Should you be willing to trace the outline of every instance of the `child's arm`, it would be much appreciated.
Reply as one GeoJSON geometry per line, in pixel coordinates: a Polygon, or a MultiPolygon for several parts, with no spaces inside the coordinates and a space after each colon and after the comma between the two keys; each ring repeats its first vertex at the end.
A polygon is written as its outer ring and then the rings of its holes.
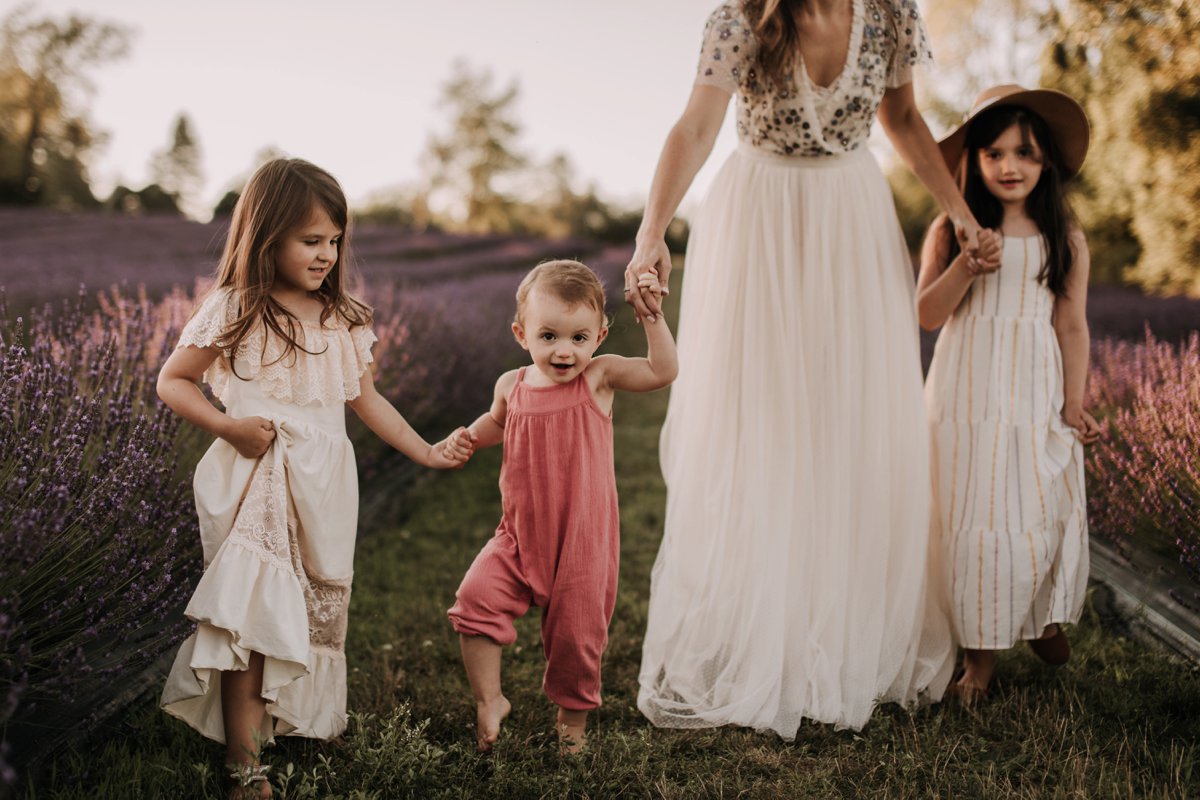
{"type": "Polygon", "coordinates": [[[1086,316],[1086,301],[1090,258],[1085,237],[1081,230],[1076,229],[1071,232],[1069,241],[1072,251],[1072,264],[1066,280],[1066,293],[1056,299],[1054,313],[1054,326],[1062,355],[1064,388],[1064,403],[1062,414],[1064,421],[1078,432],[1083,443],[1088,444],[1099,438],[1101,429],[1096,420],[1084,407],[1090,348],[1090,336],[1086,316]]]}
{"type": "Polygon", "coordinates": [[[470,455],[469,448],[465,445],[464,429],[460,428],[438,443],[431,445],[418,434],[391,403],[377,391],[370,368],[364,371],[360,381],[360,395],[347,403],[365,424],[385,442],[415,462],[428,467],[440,469],[461,467],[470,455]]]}
{"type": "Polygon", "coordinates": [[[503,441],[507,407],[507,398],[514,387],[518,370],[511,370],[500,377],[495,386],[492,406],[469,426],[468,430],[472,444],[477,449],[495,446],[503,441]]]}
{"type": "MultiPolygon", "coordinates": [[[[675,343],[664,316],[661,312],[656,316],[647,317],[643,326],[647,341],[647,356],[643,358],[630,358],[614,355],[603,355],[594,359],[593,363],[602,370],[601,383],[613,390],[644,392],[652,391],[668,386],[676,377],[679,370],[675,343]]],[[[661,294],[656,273],[652,270],[639,277],[638,290],[647,290],[657,295],[661,294]]]]}
{"type": "Polygon", "coordinates": [[[220,411],[210,403],[198,386],[204,372],[221,354],[221,349],[214,347],[199,348],[190,346],[176,349],[167,359],[157,378],[156,391],[161,400],[179,416],[209,433],[225,440],[246,458],[257,458],[263,455],[275,437],[274,425],[265,418],[257,416],[234,418],[220,411]]]}
{"type": "Polygon", "coordinates": [[[947,222],[945,215],[939,215],[931,225],[922,247],[920,272],[916,288],[918,320],[921,327],[927,330],[934,330],[943,325],[960,303],[977,276],[999,269],[999,257],[991,258],[1001,248],[1001,239],[995,231],[985,230],[979,234],[981,265],[974,269],[966,253],[962,250],[951,262],[949,255],[951,246],[952,228],[947,222]]]}

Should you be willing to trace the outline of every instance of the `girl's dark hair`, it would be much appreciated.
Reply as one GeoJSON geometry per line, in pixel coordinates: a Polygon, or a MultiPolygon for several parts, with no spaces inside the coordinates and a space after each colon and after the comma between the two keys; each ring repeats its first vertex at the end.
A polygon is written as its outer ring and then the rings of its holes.
{"type": "Polygon", "coordinates": [[[297,318],[269,295],[275,279],[275,259],[281,240],[290,231],[305,224],[315,209],[322,209],[343,233],[334,265],[314,294],[323,306],[319,321],[323,323],[331,316],[338,315],[351,327],[371,323],[371,309],[350,295],[347,287],[349,223],[346,199],[337,181],[327,172],[304,160],[279,158],[262,165],[249,180],[234,209],[229,233],[217,272],[216,287],[229,287],[239,299],[239,314],[218,337],[215,344],[233,353],[260,323],[285,342],[280,360],[300,349],[310,353],[299,340],[297,318]]]}
{"type": "MultiPolygon", "coordinates": [[[[1003,206],[985,187],[979,168],[980,151],[994,143],[1013,123],[1019,125],[1024,145],[1029,146],[1035,141],[1042,154],[1045,167],[1036,185],[1026,199],[1026,210],[1042,234],[1047,258],[1037,278],[1057,296],[1065,295],[1066,279],[1074,260],[1068,236],[1076,221],[1065,198],[1066,182],[1060,154],[1048,126],[1040,116],[1025,107],[1000,105],[985,111],[971,121],[967,130],[964,155],[956,175],[965,200],[976,219],[983,228],[999,229],[1003,219],[1003,206]]],[[[949,238],[951,243],[950,260],[954,259],[961,250],[951,228],[949,238]]]]}

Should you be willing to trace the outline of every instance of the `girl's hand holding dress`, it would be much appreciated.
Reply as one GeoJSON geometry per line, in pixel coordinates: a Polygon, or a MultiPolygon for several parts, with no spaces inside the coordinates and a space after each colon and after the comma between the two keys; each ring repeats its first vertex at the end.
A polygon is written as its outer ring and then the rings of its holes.
{"type": "Polygon", "coordinates": [[[1065,423],[1076,430],[1082,443],[1086,445],[1094,442],[1100,438],[1102,430],[1097,420],[1087,411],[1078,405],[1069,405],[1062,411],[1062,416],[1065,423]]]}
{"type": "Polygon", "coordinates": [[[268,419],[257,416],[231,419],[227,432],[222,437],[242,456],[249,459],[257,459],[265,453],[273,441],[276,435],[272,422],[268,419]]]}

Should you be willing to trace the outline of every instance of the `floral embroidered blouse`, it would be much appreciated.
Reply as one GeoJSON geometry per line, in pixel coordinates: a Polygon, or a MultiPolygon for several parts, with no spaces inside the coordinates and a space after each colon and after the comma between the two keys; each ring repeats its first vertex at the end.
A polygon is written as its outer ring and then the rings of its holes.
{"type": "Polygon", "coordinates": [[[853,16],[847,59],[840,74],[828,88],[813,84],[800,58],[785,90],[780,90],[755,66],[759,45],[739,0],[731,0],[717,7],[708,20],[695,84],[716,86],[738,96],[737,127],[739,139],[758,149],[781,155],[823,157],[853,152],[865,142],[885,90],[911,83],[914,66],[932,61],[928,38],[914,0],[853,0],[853,16]]]}

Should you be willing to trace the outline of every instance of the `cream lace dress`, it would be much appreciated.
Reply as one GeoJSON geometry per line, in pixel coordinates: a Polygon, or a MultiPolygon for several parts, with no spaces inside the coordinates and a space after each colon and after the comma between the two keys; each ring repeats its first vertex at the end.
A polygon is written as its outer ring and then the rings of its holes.
{"type": "MultiPolygon", "coordinates": [[[[283,343],[262,329],[244,341],[233,358],[240,378],[233,374],[228,353],[216,359],[203,377],[232,417],[261,416],[273,421],[277,436],[261,459],[243,458],[225,440],[216,440],[197,466],[194,482],[205,570],[185,613],[199,625],[180,648],[162,694],[162,707],[212,739],[224,742],[219,671],[246,669],[251,651],[265,656],[262,695],[268,702],[263,734],[289,734],[325,739],[339,735],[346,726],[346,674],[344,648],[357,521],[357,476],[352,446],[346,435],[344,403],[358,396],[360,377],[371,361],[370,347],[376,339],[370,329],[331,319],[323,326],[305,321],[302,330],[306,350],[274,363],[283,343]]],[[[183,331],[178,346],[209,347],[236,313],[237,305],[228,289],[217,289],[205,301],[183,331]]]]}
{"type": "Polygon", "coordinates": [[[777,90],[755,71],[757,43],[738,2],[723,3],[709,19],[696,81],[735,94],[740,145],[718,172],[693,226],[686,256],[679,325],[679,377],[673,385],[660,448],[668,493],[664,537],[653,571],[638,706],[653,723],[672,728],[740,724],[793,737],[804,718],[859,729],[879,702],[941,697],[953,667],[953,650],[936,574],[938,551],[929,546],[928,436],[923,405],[912,268],[887,182],[865,144],[885,89],[910,83],[914,66],[928,57],[925,35],[913,0],[854,0],[848,54],[841,75],[828,87],[815,87],[801,64],[786,91],[777,90]]]}

